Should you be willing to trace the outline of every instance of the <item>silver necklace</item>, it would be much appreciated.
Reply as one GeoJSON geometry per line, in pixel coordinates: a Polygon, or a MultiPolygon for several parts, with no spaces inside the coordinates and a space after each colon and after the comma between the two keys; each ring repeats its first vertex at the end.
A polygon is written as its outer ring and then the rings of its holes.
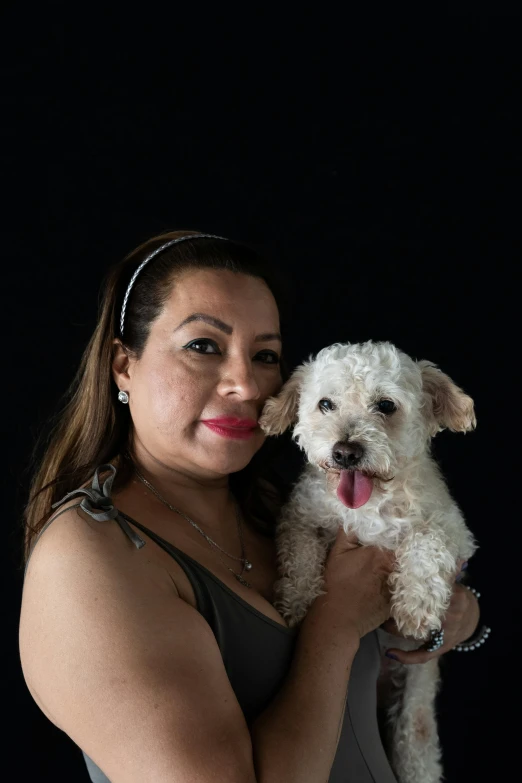
{"type": "Polygon", "coordinates": [[[218,556],[223,565],[229,570],[240,583],[251,589],[252,585],[244,579],[242,575],[245,570],[249,571],[253,568],[252,564],[246,557],[241,521],[241,517],[238,504],[236,502],[236,518],[241,547],[241,557],[237,557],[230,554],[223,549],[214,541],[189,517],[179,509],[173,506],[165,499],[160,494],[146,478],[135,468],[135,472],[140,481],[142,481],[157,498],[172,511],[183,517],[204,537],[211,546],[218,550],[218,556]],[[232,559],[242,562],[242,569],[240,573],[237,573],[224,562],[219,552],[223,553],[232,559]]]}

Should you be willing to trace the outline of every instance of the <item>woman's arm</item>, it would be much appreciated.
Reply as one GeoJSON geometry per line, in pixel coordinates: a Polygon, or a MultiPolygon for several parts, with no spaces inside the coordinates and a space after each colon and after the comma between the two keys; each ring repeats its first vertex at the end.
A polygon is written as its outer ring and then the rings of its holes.
{"type": "Polygon", "coordinates": [[[242,712],[228,680],[216,639],[205,619],[177,595],[169,574],[158,567],[145,549],[135,550],[116,527],[80,518],[73,509],[55,520],[35,547],[25,579],[20,626],[20,651],[24,675],[29,689],[46,715],[89,755],[113,783],[188,783],[255,783],[250,735],[242,712]]]}
{"type": "Polygon", "coordinates": [[[383,555],[373,548],[354,549],[351,569],[336,555],[339,568],[327,570],[328,594],[317,599],[303,623],[289,676],[277,697],[254,725],[251,735],[228,679],[214,634],[199,613],[174,594],[171,577],[143,564],[143,554],[124,544],[120,530],[80,519],[73,510],[55,521],[35,548],[26,577],[20,627],[20,651],[27,684],[43,711],[93,759],[113,783],[185,783],[189,780],[199,783],[317,783],[328,778],[338,739],[351,664],[362,633],[381,624],[388,615],[388,605],[376,567],[383,555]],[[340,578],[341,566],[352,574],[352,599],[346,607],[347,584],[340,578]]]}
{"type": "Polygon", "coordinates": [[[371,547],[358,547],[356,540],[345,535],[341,528],[327,560],[324,573],[324,593],[314,601],[302,623],[290,672],[278,695],[252,726],[252,734],[257,780],[268,783],[283,781],[287,783],[321,783],[327,780],[334,760],[343,719],[350,671],[361,637],[378,627],[389,615],[390,608],[387,581],[394,562],[393,554],[371,547]]]}
{"type": "Polygon", "coordinates": [[[335,755],[343,719],[348,683],[352,662],[359,645],[359,637],[353,628],[342,628],[336,607],[329,604],[326,596],[320,596],[311,607],[301,627],[290,672],[277,696],[254,724],[251,731],[257,780],[263,783],[282,781],[286,783],[316,783],[327,780],[335,755]]]}

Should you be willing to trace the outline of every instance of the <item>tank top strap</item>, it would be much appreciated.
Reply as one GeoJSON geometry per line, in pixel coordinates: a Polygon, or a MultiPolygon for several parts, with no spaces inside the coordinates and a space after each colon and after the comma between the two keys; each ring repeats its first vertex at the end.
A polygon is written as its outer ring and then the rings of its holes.
{"type": "Polygon", "coordinates": [[[198,610],[212,627],[219,643],[222,636],[219,619],[216,614],[208,584],[209,580],[207,569],[187,554],[154,532],[123,512],[119,512],[124,521],[131,524],[142,532],[175,560],[185,573],[193,589],[196,599],[198,610]]]}
{"type": "Polygon", "coordinates": [[[91,486],[87,488],[78,488],[68,493],[60,500],[52,504],[51,509],[58,508],[71,499],[80,495],[84,496],[80,502],[63,509],[49,519],[38,534],[34,542],[25,567],[26,572],[30,557],[35,546],[41,536],[54,520],[71,508],[80,508],[93,519],[100,522],[115,520],[125,534],[132,542],[137,549],[142,548],[146,542],[131,526],[124,516],[116,508],[111,497],[112,487],[117,470],[112,464],[107,463],[101,465],[96,468],[91,486]],[[102,484],[100,480],[100,475],[108,471],[111,473],[102,484]]]}

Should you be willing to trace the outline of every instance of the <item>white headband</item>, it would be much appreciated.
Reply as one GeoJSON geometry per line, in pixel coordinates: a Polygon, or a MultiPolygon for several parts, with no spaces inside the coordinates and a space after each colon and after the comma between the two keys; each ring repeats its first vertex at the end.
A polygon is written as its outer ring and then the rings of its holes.
{"type": "Polygon", "coordinates": [[[173,239],[166,242],[151,252],[141,263],[134,273],[128,285],[123,301],[120,319],[120,333],[123,337],[124,329],[124,317],[129,296],[136,279],[141,271],[152,259],[165,250],[183,241],[203,238],[216,239],[228,241],[225,237],[207,234],[198,233],[184,236],[173,239]]]}

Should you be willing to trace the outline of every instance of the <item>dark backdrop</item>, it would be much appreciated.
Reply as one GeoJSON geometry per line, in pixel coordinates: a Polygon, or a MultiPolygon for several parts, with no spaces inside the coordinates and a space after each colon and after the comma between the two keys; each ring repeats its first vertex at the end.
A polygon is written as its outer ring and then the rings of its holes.
{"type": "MultiPolygon", "coordinates": [[[[20,19],[7,38],[14,51],[6,59],[4,189],[7,204],[2,265],[4,418],[3,484],[5,576],[4,689],[9,720],[7,756],[19,780],[60,781],[87,780],[77,749],[41,715],[25,688],[18,659],[17,630],[21,588],[19,520],[28,482],[27,465],[35,439],[70,381],[95,323],[99,285],[107,266],[150,235],[166,228],[194,228],[252,242],[281,267],[295,294],[294,312],[284,338],[290,366],[334,340],[389,339],[414,357],[434,360],[476,399],[477,432],[464,436],[441,433],[435,444],[435,453],[481,547],[470,566],[471,582],[482,591],[483,619],[494,628],[492,637],[478,652],[446,655],[439,711],[448,783],[454,783],[464,774],[481,779],[489,764],[501,775],[515,762],[514,717],[519,670],[516,643],[520,598],[516,577],[520,536],[515,467],[519,432],[518,288],[520,200],[520,55],[510,21],[454,19],[447,29],[414,25],[361,31],[343,42],[321,32],[304,39],[296,27],[277,41],[253,34],[252,19],[234,41],[222,19],[212,39],[179,24],[167,37],[158,19],[129,36],[115,19],[104,19],[95,36],[47,17],[29,26],[20,19]]],[[[298,463],[293,451],[289,456],[290,473],[298,463]]]]}

